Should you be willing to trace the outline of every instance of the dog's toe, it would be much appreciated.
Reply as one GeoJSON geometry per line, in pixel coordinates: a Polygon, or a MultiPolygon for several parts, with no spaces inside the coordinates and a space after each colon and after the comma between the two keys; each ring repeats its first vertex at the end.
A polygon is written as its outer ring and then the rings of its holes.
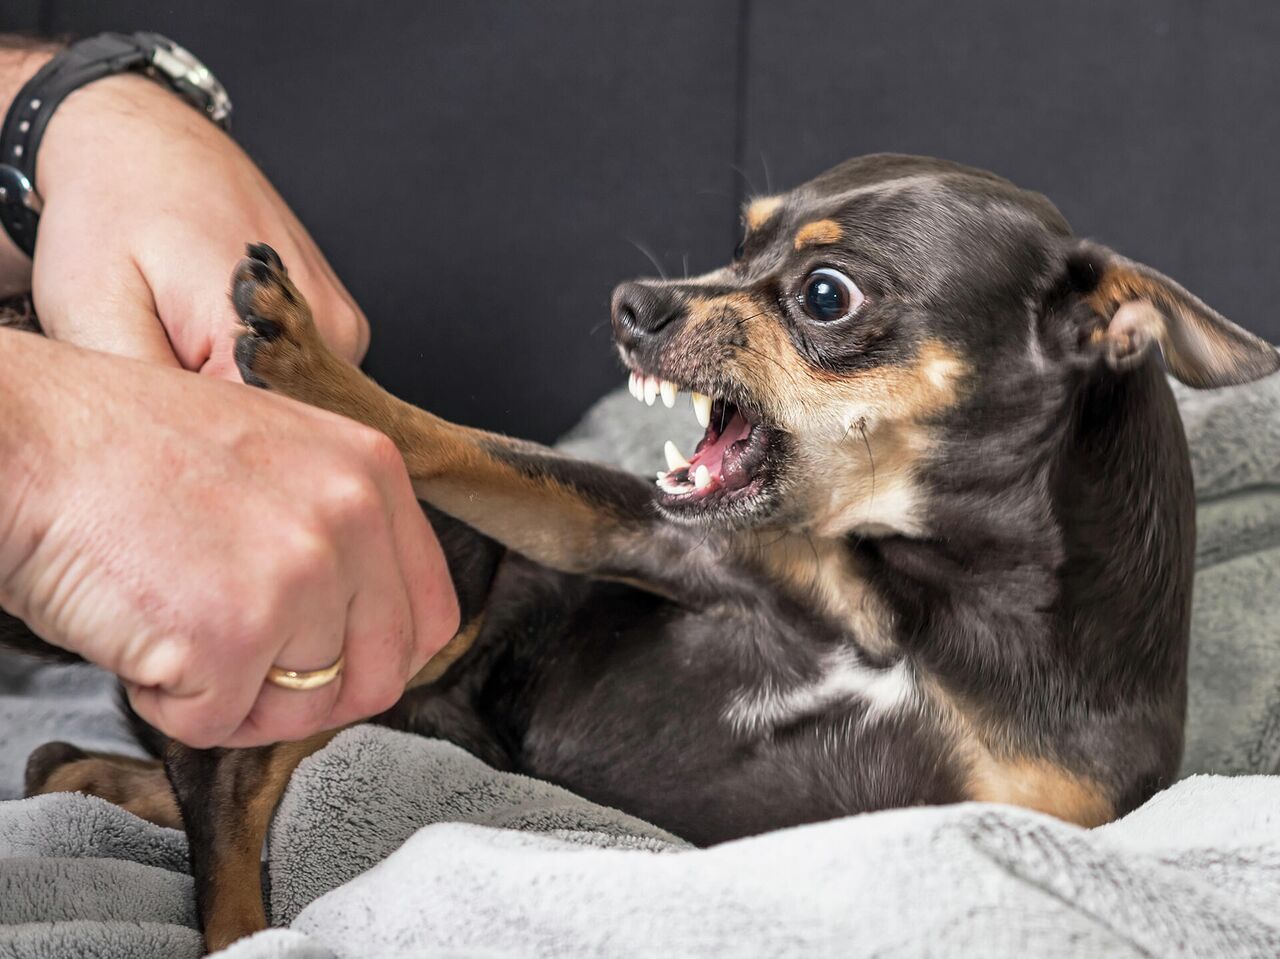
{"type": "Polygon", "coordinates": [[[69,743],[58,741],[53,741],[37,747],[28,757],[24,779],[24,795],[28,797],[41,794],[53,773],[68,763],[85,758],[88,754],[83,750],[69,743]]]}
{"type": "Polygon", "coordinates": [[[249,259],[269,265],[280,271],[285,270],[282,260],[274,249],[266,243],[247,243],[246,252],[249,259]]]}

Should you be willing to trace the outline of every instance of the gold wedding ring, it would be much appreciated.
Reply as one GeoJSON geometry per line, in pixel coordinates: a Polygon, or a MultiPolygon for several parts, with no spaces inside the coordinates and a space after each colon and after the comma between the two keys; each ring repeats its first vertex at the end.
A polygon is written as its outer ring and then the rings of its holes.
{"type": "Polygon", "coordinates": [[[321,688],[335,681],[342,673],[345,662],[345,653],[328,667],[311,671],[301,671],[289,670],[274,666],[270,668],[266,677],[267,682],[282,688],[295,691],[308,691],[321,688]]]}

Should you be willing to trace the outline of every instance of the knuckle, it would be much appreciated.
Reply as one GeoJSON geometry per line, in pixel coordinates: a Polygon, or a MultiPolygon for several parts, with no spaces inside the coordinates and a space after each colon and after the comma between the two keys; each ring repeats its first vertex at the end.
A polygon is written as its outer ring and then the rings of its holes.
{"type": "Polygon", "coordinates": [[[358,356],[364,353],[370,338],[370,325],[364,312],[357,305],[348,303],[348,308],[345,312],[345,325],[347,329],[349,339],[353,346],[353,353],[358,356]]]}
{"type": "MultiPolygon", "coordinates": [[[[328,586],[336,576],[339,566],[339,550],[326,523],[302,523],[281,543],[280,554],[275,563],[275,582],[281,587],[276,596],[277,602],[281,602],[298,588],[308,589],[317,586],[328,586]]],[[[261,614],[270,622],[276,621],[279,607],[267,606],[268,611],[261,614]]]]}
{"type": "Polygon", "coordinates": [[[361,427],[359,431],[358,442],[367,462],[380,472],[404,470],[402,457],[394,442],[384,433],[368,427],[361,427]]]}
{"type": "Polygon", "coordinates": [[[352,522],[365,523],[381,509],[381,495],[376,483],[368,474],[358,471],[334,473],[326,481],[323,493],[323,512],[326,517],[341,524],[352,522]]]}
{"type": "Polygon", "coordinates": [[[277,633],[279,616],[277,610],[279,600],[273,586],[264,594],[259,586],[259,595],[253,600],[241,593],[241,604],[236,611],[234,621],[228,623],[223,635],[217,639],[216,647],[234,663],[253,658],[277,633]]]}
{"type": "Polygon", "coordinates": [[[126,670],[132,680],[142,686],[163,689],[171,689],[179,685],[197,665],[197,649],[194,641],[188,633],[164,637],[148,643],[135,664],[130,664],[126,670]]]}

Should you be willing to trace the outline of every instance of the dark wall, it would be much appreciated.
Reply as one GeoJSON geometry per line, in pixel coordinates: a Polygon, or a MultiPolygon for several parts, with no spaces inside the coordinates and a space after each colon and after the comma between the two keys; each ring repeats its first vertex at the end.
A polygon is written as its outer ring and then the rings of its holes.
{"type": "Polygon", "coordinates": [[[1271,175],[1280,154],[1280,5],[1186,0],[1081,0],[1065,5],[966,0],[864,0],[852,2],[733,0],[529,3],[489,1],[355,3],[313,0],[196,4],[136,0],[4,0],[0,27],[82,33],[105,29],[156,29],[191,47],[220,74],[237,103],[236,133],[312,230],[375,325],[368,369],[395,392],[453,419],[546,439],[565,429],[592,398],[621,380],[608,344],[607,297],[617,280],[652,271],[645,249],[669,271],[702,270],[725,260],[737,237],[737,205],[747,193],[791,186],[851,154],[884,150],[932,153],[986,166],[1051,195],[1079,230],[1167,271],[1241,323],[1280,341],[1270,282],[1280,271],[1280,180],[1271,175]]]}

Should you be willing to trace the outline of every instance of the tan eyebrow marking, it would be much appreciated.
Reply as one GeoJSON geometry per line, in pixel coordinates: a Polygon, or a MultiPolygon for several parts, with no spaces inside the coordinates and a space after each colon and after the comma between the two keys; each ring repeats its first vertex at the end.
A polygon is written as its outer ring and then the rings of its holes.
{"type": "Polygon", "coordinates": [[[746,214],[746,223],[749,230],[755,230],[767,223],[782,205],[782,197],[765,197],[754,200],[749,204],[746,214]]]}
{"type": "Polygon", "coordinates": [[[842,227],[835,220],[825,219],[810,222],[801,227],[795,235],[794,246],[797,251],[809,246],[825,245],[837,242],[842,236],[842,227]]]}

